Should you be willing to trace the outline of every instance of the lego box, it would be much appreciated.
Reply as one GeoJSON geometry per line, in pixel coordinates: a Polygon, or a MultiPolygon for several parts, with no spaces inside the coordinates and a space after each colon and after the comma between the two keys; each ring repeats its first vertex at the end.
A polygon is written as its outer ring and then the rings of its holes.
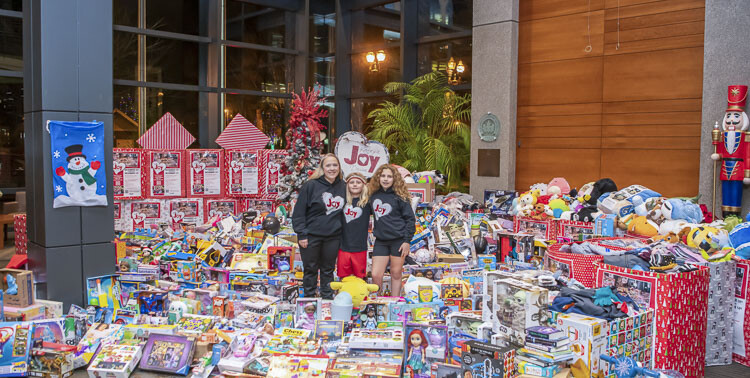
{"type": "Polygon", "coordinates": [[[34,304],[34,296],[33,275],[31,271],[14,269],[0,269],[0,276],[2,276],[2,291],[5,293],[4,300],[5,305],[24,308],[34,304]],[[16,294],[8,294],[8,290],[13,290],[13,285],[17,286],[16,290],[16,294]]]}

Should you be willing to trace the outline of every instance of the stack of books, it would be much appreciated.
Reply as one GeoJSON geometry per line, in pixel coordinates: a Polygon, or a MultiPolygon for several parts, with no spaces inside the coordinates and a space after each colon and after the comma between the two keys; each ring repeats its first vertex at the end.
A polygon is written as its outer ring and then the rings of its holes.
{"type": "Polygon", "coordinates": [[[518,373],[531,376],[551,378],[558,374],[565,366],[567,361],[573,360],[574,356],[570,348],[570,341],[565,332],[551,327],[541,326],[537,326],[526,329],[525,347],[519,350],[516,356],[516,360],[518,367],[518,373]]]}

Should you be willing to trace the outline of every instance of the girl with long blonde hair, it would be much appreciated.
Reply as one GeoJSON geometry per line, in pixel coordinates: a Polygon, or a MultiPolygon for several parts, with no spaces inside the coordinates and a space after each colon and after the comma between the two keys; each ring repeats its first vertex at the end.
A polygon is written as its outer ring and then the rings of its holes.
{"type": "Polygon", "coordinates": [[[365,279],[367,270],[368,229],[371,210],[368,204],[369,198],[369,193],[365,176],[355,171],[346,177],[346,203],[342,215],[342,234],[341,245],[338,256],[337,269],[338,276],[342,278],[352,275],[365,279]]]}
{"type": "Polygon", "coordinates": [[[373,282],[382,288],[382,281],[386,268],[390,262],[390,271],[392,288],[391,295],[400,297],[403,263],[410,250],[410,242],[415,232],[415,215],[411,205],[411,196],[402,177],[394,166],[388,164],[379,166],[370,181],[369,188],[371,194],[370,204],[374,220],[373,233],[375,237],[375,243],[373,249],[373,265],[372,270],[373,282]]]}
{"type": "Polygon", "coordinates": [[[301,188],[292,215],[292,224],[297,236],[304,269],[303,286],[305,297],[316,297],[318,289],[318,275],[320,272],[320,294],[325,299],[333,299],[333,292],[329,285],[332,280],[339,248],[342,226],[342,214],[345,204],[346,192],[338,158],[332,154],[327,154],[321,158],[320,164],[307,182],[301,188]]]}

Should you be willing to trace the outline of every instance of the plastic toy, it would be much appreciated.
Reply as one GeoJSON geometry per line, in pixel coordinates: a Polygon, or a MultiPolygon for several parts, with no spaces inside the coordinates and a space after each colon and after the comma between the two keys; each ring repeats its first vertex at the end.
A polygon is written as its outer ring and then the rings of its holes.
{"type": "Polygon", "coordinates": [[[615,365],[615,373],[618,378],[634,378],[640,375],[649,377],[666,378],[684,378],[685,376],[678,372],[670,370],[662,370],[656,371],[639,367],[634,360],[628,357],[616,358],[603,354],[599,356],[604,361],[615,365]]]}
{"type": "Polygon", "coordinates": [[[5,294],[10,295],[17,295],[18,293],[18,287],[15,278],[10,274],[6,274],[5,279],[8,288],[5,293],[5,294]]]}
{"type": "Polygon", "coordinates": [[[372,284],[368,284],[360,278],[355,276],[349,276],[344,278],[339,282],[331,282],[330,287],[334,290],[341,292],[346,292],[350,294],[352,298],[352,303],[354,307],[358,307],[359,305],[370,293],[375,292],[379,289],[377,285],[372,284]]]}

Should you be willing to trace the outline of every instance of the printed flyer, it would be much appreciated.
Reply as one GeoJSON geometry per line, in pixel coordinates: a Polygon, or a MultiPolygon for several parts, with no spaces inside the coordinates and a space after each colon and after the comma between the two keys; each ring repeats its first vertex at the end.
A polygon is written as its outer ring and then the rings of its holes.
{"type": "Polygon", "coordinates": [[[256,150],[235,150],[229,152],[228,165],[228,169],[229,195],[242,196],[253,195],[258,194],[258,154],[256,150]]]}
{"type": "Polygon", "coordinates": [[[143,177],[144,155],[143,150],[135,149],[116,149],[113,149],[113,185],[114,197],[118,199],[139,199],[143,198],[143,177]]]}
{"type": "Polygon", "coordinates": [[[222,150],[190,150],[189,153],[189,196],[220,196],[222,193],[222,150]]]}
{"type": "Polygon", "coordinates": [[[183,151],[149,151],[151,164],[150,171],[150,185],[149,197],[155,197],[159,198],[168,197],[179,197],[183,195],[183,182],[184,180],[182,167],[183,161],[183,151]]]}

